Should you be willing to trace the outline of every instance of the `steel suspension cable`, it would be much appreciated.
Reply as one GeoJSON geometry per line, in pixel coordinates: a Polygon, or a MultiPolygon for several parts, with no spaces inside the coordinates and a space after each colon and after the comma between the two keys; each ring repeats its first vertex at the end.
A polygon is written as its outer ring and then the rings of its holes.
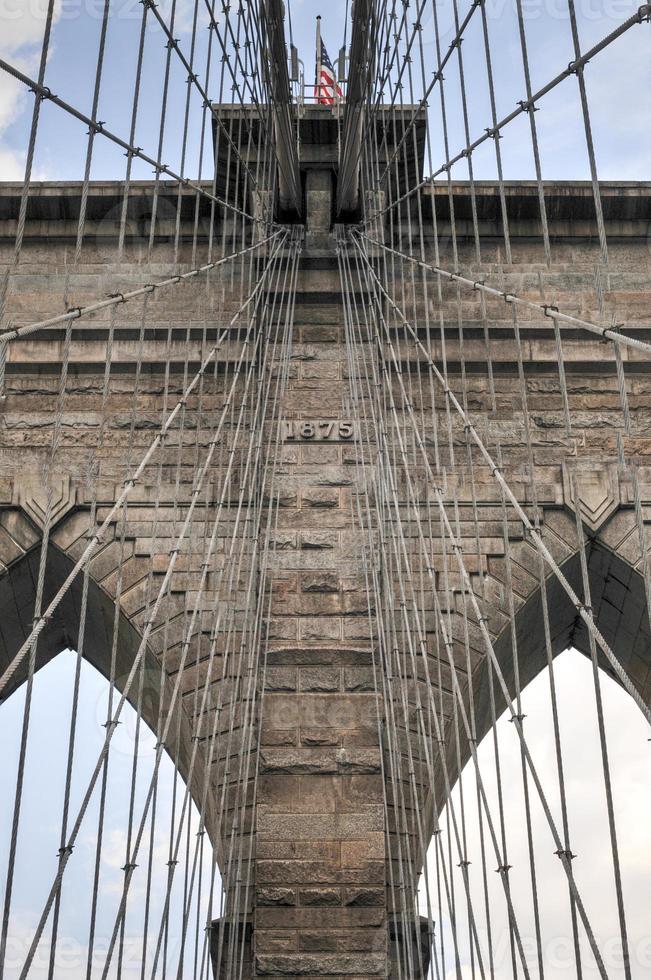
{"type": "MultiPolygon", "coordinates": [[[[471,602],[487,653],[491,660],[505,701],[508,707],[548,824],[551,831],[579,913],[584,925],[596,963],[602,976],[606,976],[602,958],[598,949],[574,880],[569,860],[566,856],[540,781],[529,751],[518,715],[509,693],[486,626],[486,617],[482,615],[473,592],[463,557],[462,547],[455,538],[446,513],[441,490],[434,477],[421,438],[417,435],[423,460],[437,498],[443,524],[452,544],[465,590],[471,602]]],[[[499,472],[499,481],[520,519],[529,531],[530,540],[535,541],[542,554],[551,565],[563,588],[574,597],[574,604],[587,626],[594,632],[596,641],[610,661],[611,657],[619,669],[618,673],[627,678],[620,665],[601,637],[592,620],[574,594],[570,586],[514,496],[500,472],[491,460],[492,472],[495,477],[499,472]]],[[[488,454],[472,425],[465,416],[459,402],[451,391],[446,391],[456,410],[464,419],[464,424],[486,458],[488,454]]],[[[465,708],[458,682],[454,682],[465,727],[465,708]]],[[[382,293],[386,292],[362,253],[366,265],[382,293]]],[[[647,717],[648,713],[634,688],[631,693],[647,717]]],[[[442,376],[425,351],[431,367],[440,383],[442,376]]],[[[411,422],[415,425],[411,407],[407,401],[406,406],[411,422]]],[[[475,748],[470,740],[471,753],[475,758],[475,748]]],[[[392,343],[388,338],[388,349],[392,352],[392,343]]],[[[398,377],[401,388],[403,384],[399,372],[398,377]]],[[[627,690],[633,686],[628,681],[627,690]]],[[[416,337],[415,344],[421,346],[416,337]]]]}
{"type": "Polygon", "coordinates": [[[214,358],[218,350],[229,335],[230,329],[260,293],[266,277],[283,244],[287,233],[282,233],[281,242],[276,244],[269,265],[249,296],[232,317],[227,328],[221,333],[217,341],[210,350],[184,392],[182,397],[169,414],[159,433],[155,436],[134,472],[125,482],[123,489],[99,528],[92,537],[63,584],[33,628],[28,638],[16,654],[0,679],[0,695],[12,678],[25,656],[33,639],[41,633],[79,572],[89,560],[103,538],[110,523],[141,477],[146,467],[162,443],[167,433],[214,358]]]}

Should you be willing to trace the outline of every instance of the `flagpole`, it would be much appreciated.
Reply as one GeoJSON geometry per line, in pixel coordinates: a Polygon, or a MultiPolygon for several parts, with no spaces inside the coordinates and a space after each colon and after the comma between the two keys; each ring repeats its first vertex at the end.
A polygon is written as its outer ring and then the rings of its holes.
{"type": "Polygon", "coordinates": [[[316,20],[316,57],[315,80],[315,93],[316,101],[319,101],[321,78],[321,15],[317,15],[316,20]]]}

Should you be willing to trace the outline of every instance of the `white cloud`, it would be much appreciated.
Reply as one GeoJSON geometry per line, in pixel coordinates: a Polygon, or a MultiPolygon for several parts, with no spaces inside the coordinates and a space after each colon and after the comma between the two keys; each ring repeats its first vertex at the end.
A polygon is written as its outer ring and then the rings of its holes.
{"type": "Polygon", "coordinates": [[[11,150],[0,149],[0,173],[2,176],[2,180],[11,181],[18,181],[22,179],[24,175],[24,154],[19,154],[11,150]]]}
{"type": "MultiPolygon", "coordinates": [[[[0,21],[2,28],[0,35],[0,56],[26,74],[34,74],[38,67],[48,8],[48,0],[0,0],[0,21]]],[[[15,151],[2,143],[9,126],[15,121],[30,103],[32,97],[24,85],[5,72],[0,74],[0,178],[4,180],[20,180],[24,175],[24,153],[15,151]]],[[[61,0],[54,0],[53,24],[61,16],[61,0]]]]}
{"type": "MultiPolygon", "coordinates": [[[[194,9],[194,4],[193,0],[177,0],[175,7],[175,12],[174,31],[176,35],[191,33],[194,9]]],[[[172,4],[172,0],[162,0],[158,5],[160,13],[165,22],[169,25],[171,16],[172,4]]],[[[215,18],[219,23],[218,11],[216,7],[215,12],[215,18]]]]}

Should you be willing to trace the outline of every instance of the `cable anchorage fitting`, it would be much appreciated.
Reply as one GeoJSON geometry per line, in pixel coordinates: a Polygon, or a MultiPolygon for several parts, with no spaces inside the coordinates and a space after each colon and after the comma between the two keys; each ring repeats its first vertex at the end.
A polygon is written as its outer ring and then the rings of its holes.
{"type": "Polygon", "coordinates": [[[607,327],[603,327],[601,331],[604,342],[609,339],[609,334],[620,334],[622,328],[626,325],[623,323],[617,323],[607,327]]]}

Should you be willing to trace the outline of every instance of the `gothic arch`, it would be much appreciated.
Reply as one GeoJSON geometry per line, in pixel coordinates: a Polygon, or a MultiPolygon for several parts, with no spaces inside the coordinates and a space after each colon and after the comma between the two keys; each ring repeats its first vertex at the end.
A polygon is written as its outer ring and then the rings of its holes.
{"type": "MultiPolygon", "coordinates": [[[[634,514],[620,510],[599,535],[595,534],[586,539],[586,553],[593,614],[598,628],[646,703],[651,705],[651,635],[643,575],[639,572],[640,552],[634,514]]],[[[516,610],[515,621],[521,691],[527,686],[547,665],[541,588],[537,584],[516,610]]],[[[546,569],[545,582],[549,615],[552,654],[554,658],[571,646],[590,657],[589,637],[586,627],[554,573],[546,569]]],[[[491,729],[491,716],[487,660],[484,654],[472,677],[478,745],[491,729]]],[[[493,641],[493,646],[511,696],[515,697],[511,626],[507,621],[493,641]]],[[[575,539],[572,547],[566,546],[559,567],[580,599],[583,595],[580,555],[575,539]]],[[[455,784],[459,775],[454,738],[449,732],[446,751],[447,766],[451,785],[455,784]]],[[[566,545],[570,538],[571,520],[560,512],[546,516],[557,534],[562,529],[566,545]]],[[[441,812],[446,803],[444,775],[435,755],[435,796],[441,812]]],[[[532,575],[537,571],[537,556],[530,544],[521,542],[519,557],[527,556],[532,575]]],[[[604,655],[598,649],[598,665],[608,676],[621,683],[604,655]]],[[[470,748],[461,728],[460,751],[462,771],[470,757],[470,748]]],[[[495,680],[494,685],[496,718],[505,711],[506,703],[495,680]]],[[[433,821],[428,828],[428,840],[433,828],[433,821]]]]}
{"type": "MultiPolygon", "coordinates": [[[[7,563],[0,574],[0,674],[4,670],[28,635],[32,624],[41,547],[41,540],[28,520],[18,511],[0,514],[0,528],[3,532],[10,525],[13,539],[21,542],[20,553],[7,563]]],[[[110,669],[115,598],[90,574],[83,656],[103,675],[108,678],[110,669]]],[[[79,574],[38,639],[36,670],[38,670],[67,648],[77,650],[83,574],[79,574]]],[[[168,711],[175,679],[166,674],[162,677],[161,666],[154,652],[146,648],[141,717],[154,733],[157,729],[159,704],[162,696],[163,711],[168,711]]],[[[188,782],[192,749],[193,723],[183,704],[177,700],[165,748],[184,781],[188,782]],[[181,738],[176,740],[177,723],[181,738]]],[[[121,692],[141,641],[141,632],[122,609],[118,618],[118,638],[116,656],[116,687],[121,692]]],[[[49,543],[47,554],[43,603],[44,609],[56,593],[72,568],[77,555],[72,548],[68,554],[58,543],[49,543]]],[[[200,808],[205,774],[205,759],[200,745],[189,785],[194,803],[200,808]]],[[[216,853],[220,855],[219,823],[214,805],[213,793],[209,792],[206,799],[205,825],[216,853]]],[[[25,660],[4,693],[5,699],[27,679],[27,664],[25,660]]],[[[136,686],[127,699],[135,707],[136,686]]]]}
{"type": "MultiPolygon", "coordinates": [[[[643,575],[626,559],[596,537],[587,542],[586,552],[591,599],[595,622],[620,663],[646,703],[651,704],[651,636],[643,575]]],[[[543,618],[542,591],[538,586],[515,615],[521,686],[522,690],[548,665],[543,618]]],[[[589,637],[587,628],[555,575],[550,572],[545,581],[547,595],[552,653],[555,657],[571,646],[590,657],[589,637]]],[[[473,676],[479,741],[490,728],[490,709],[487,692],[488,665],[485,660],[473,676]]],[[[507,624],[494,644],[495,652],[512,696],[515,691],[511,630],[507,624]]],[[[560,564],[563,573],[579,597],[584,596],[579,551],[560,564]]],[[[598,650],[598,666],[619,683],[617,676],[604,655],[598,650]]],[[[496,691],[498,716],[507,705],[496,691]]]]}

